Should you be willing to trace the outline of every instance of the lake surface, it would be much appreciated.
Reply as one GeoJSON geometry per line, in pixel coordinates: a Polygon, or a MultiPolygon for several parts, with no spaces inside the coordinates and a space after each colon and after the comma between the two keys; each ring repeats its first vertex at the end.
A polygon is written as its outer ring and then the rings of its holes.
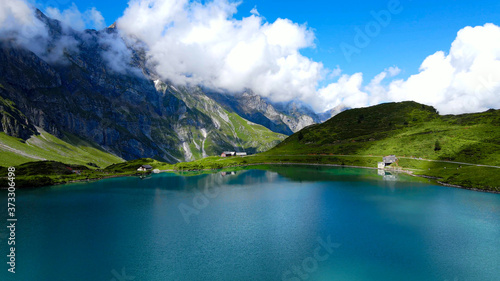
{"type": "MultiPolygon", "coordinates": [[[[93,182],[17,191],[16,275],[7,272],[7,231],[5,226],[0,228],[2,267],[0,280],[104,280],[108,281],[187,280],[447,280],[500,280],[500,195],[476,192],[416,182],[408,176],[378,175],[376,170],[300,166],[288,167],[276,166],[266,170],[245,170],[236,172],[184,176],[168,173],[159,174],[143,180],[134,177],[109,179],[93,182]]],[[[1,217],[6,226],[6,190],[1,190],[1,217]]]]}

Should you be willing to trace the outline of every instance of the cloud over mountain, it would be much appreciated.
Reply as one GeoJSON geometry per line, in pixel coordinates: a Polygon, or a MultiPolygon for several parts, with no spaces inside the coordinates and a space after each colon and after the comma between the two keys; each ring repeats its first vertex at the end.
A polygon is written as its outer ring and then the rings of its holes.
{"type": "Polygon", "coordinates": [[[239,91],[250,88],[259,94],[277,101],[297,99],[307,102],[320,112],[341,104],[351,107],[369,106],[381,102],[411,100],[436,106],[441,113],[458,113],[479,111],[500,107],[500,28],[492,24],[475,27],[467,27],[459,31],[448,54],[440,51],[424,59],[419,72],[405,80],[393,78],[402,71],[396,67],[389,67],[364,85],[362,73],[340,75],[337,81],[320,89],[316,88],[326,71],[320,62],[316,62],[300,54],[301,49],[314,46],[314,34],[309,28],[281,18],[272,23],[266,22],[254,8],[251,16],[239,20],[232,18],[236,11],[236,4],[225,1],[210,2],[205,5],[184,0],[130,0],[128,8],[119,22],[119,27],[127,34],[145,41],[150,47],[150,58],[157,63],[160,74],[176,83],[192,83],[232,91],[239,91]]]}
{"type": "MultiPolygon", "coordinates": [[[[309,104],[317,111],[323,111],[341,104],[349,107],[360,107],[391,101],[411,100],[435,106],[441,113],[459,113],[480,111],[500,107],[500,27],[490,24],[474,27],[466,27],[459,31],[448,52],[439,51],[423,60],[419,72],[406,79],[396,78],[401,70],[394,66],[386,69],[368,81],[364,80],[363,73],[346,74],[341,72],[342,64],[330,72],[322,64],[302,55],[301,50],[314,47],[315,36],[313,31],[305,25],[281,18],[269,23],[254,7],[247,17],[236,18],[237,4],[226,0],[216,0],[203,3],[186,0],[130,0],[127,8],[117,22],[118,34],[103,34],[99,42],[103,45],[102,56],[110,69],[119,72],[127,72],[131,54],[129,46],[139,41],[143,42],[149,62],[163,79],[178,84],[202,85],[210,88],[232,92],[237,92],[251,89],[256,93],[277,102],[293,100],[300,100],[309,104]],[[321,88],[317,87],[326,78],[337,80],[321,88]]],[[[75,48],[75,42],[64,40],[50,53],[46,52],[47,31],[44,25],[34,14],[34,10],[23,0],[0,1],[0,39],[13,42],[29,49],[50,61],[56,61],[66,48],[75,48]]],[[[66,28],[77,30],[92,27],[97,29],[105,27],[105,21],[100,12],[93,8],[81,13],[75,5],[63,11],[54,8],[46,8],[48,15],[60,20],[66,28]]]]}
{"type": "Polygon", "coordinates": [[[8,41],[13,44],[16,44],[29,49],[36,53],[40,53],[44,50],[45,46],[41,44],[48,35],[46,27],[39,19],[35,17],[33,9],[23,0],[11,0],[9,1],[0,1],[0,40],[4,41],[8,41]]]}
{"type": "Polygon", "coordinates": [[[102,29],[106,26],[104,18],[100,12],[94,7],[82,13],[74,3],[72,3],[71,7],[62,11],[57,8],[49,7],[46,10],[47,15],[52,18],[58,20],[62,22],[66,25],[76,30],[83,30],[86,28],[90,28],[98,30],[102,29]]]}
{"type": "Polygon", "coordinates": [[[208,87],[233,91],[242,91],[247,88],[251,88],[257,93],[277,101],[296,99],[307,99],[315,95],[318,80],[321,78],[322,65],[300,54],[299,49],[313,46],[314,34],[304,25],[300,25],[286,19],[278,19],[272,23],[265,22],[254,9],[252,15],[239,19],[234,18],[237,4],[222,0],[202,4],[185,0],[132,0],[118,23],[118,28],[130,37],[138,38],[149,46],[149,57],[157,66],[156,70],[164,78],[178,84],[201,84],[208,87]]]}

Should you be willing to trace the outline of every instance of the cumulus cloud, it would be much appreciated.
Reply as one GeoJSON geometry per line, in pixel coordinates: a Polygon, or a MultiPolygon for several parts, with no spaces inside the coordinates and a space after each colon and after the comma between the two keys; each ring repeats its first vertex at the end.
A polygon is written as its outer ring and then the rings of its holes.
{"type": "Polygon", "coordinates": [[[62,22],[65,26],[70,27],[75,30],[83,30],[87,28],[95,29],[99,30],[104,28],[106,26],[104,18],[100,12],[94,7],[89,9],[82,13],[74,2],[68,9],[62,11],[57,8],[51,7],[47,7],[46,12],[47,16],[58,20],[62,22]]]}
{"type": "Polygon", "coordinates": [[[252,14],[258,16],[260,16],[260,13],[258,11],[256,6],[254,6],[250,12],[252,14]]]}
{"type": "Polygon", "coordinates": [[[319,111],[322,111],[330,109],[338,105],[343,105],[354,108],[366,106],[369,102],[368,98],[369,98],[368,94],[362,90],[363,74],[361,73],[356,73],[352,75],[343,74],[338,80],[338,81],[318,90],[318,98],[309,102],[313,107],[319,111]]]}
{"type": "MultiPolygon", "coordinates": [[[[338,81],[319,90],[319,94],[326,108],[341,104],[353,107],[373,105],[382,102],[411,100],[434,106],[443,114],[452,114],[476,112],[500,107],[500,27],[493,24],[486,24],[483,26],[467,27],[459,31],[455,40],[452,44],[448,54],[442,51],[438,51],[425,59],[421,65],[419,73],[411,76],[405,80],[395,80],[385,84],[383,80],[399,74],[400,70],[396,67],[389,68],[372,79],[368,85],[364,86],[358,81],[363,78],[360,73],[342,76],[338,81]]],[[[318,103],[315,108],[321,108],[318,103]]]]}
{"type": "Polygon", "coordinates": [[[492,24],[487,24],[483,26],[467,27],[459,31],[448,54],[438,52],[426,58],[420,68],[420,72],[404,81],[395,81],[390,84],[388,90],[388,98],[395,101],[404,100],[412,100],[433,105],[442,113],[458,113],[484,111],[490,108],[500,108],[500,27],[492,24]]]}
{"type": "Polygon", "coordinates": [[[254,11],[251,16],[239,19],[233,17],[236,12],[237,4],[222,0],[202,4],[185,0],[131,0],[123,16],[118,22],[118,28],[129,36],[141,40],[147,44],[149,57],[156,65],[156,71],[165,79],[177,84],[203,85],[208,87],[230,91],[241,91],[249,88],[261,95],[276,101],[299,99],[305,100],[315,96],[317,83],[321,77],[322,64],[300,55],[300,49],[314,46],[314,34],[304,25],[300,25],[285,19],[278,19],[272,23],[267,22],[254,11]]]}
{"type": "Polygon", "coordinates": [[[85,23],[83,19],[82,14],[79,10],[76,4],[72,3],[71,7],[62,11],[57,8],[52,7],[48,7],[45,11],[48,17],[61,21],[65,25],[63,26],[68,26],[76,30],[83,30],[85,27],[85,23]]]}

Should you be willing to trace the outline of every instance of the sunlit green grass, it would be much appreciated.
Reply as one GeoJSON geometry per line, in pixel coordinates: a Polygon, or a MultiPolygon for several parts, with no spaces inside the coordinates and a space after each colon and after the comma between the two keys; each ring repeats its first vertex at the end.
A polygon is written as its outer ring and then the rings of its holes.
{"type": "Polygon", "coordinates": [[[75,164],[86,165],[89,163],[93,163],[100,167],[105,167],[111,164],[116,163],[123,162],[123,159],[114,155],[103,151],[99,149],[94,145],[70,134],[66,134],[63,141],[44,131],[41,131],[41,135],[36,135],[25,141],[24,140],[9,136],[0,131],[0,144],[4,145],[15,150],[11,151],[4,147],[0,146],[0,150],[2,154],[0,161],[0,166],[11,166],[33,161],[38,161],[43,159],[48,160],[52,160],[62,162],[69,164],[75,164]]]}

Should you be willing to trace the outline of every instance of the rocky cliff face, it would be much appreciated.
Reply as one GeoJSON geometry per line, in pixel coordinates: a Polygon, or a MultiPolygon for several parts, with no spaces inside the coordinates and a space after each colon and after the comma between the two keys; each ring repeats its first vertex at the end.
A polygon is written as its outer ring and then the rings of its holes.
{"type": "Polygon", "coordinates": [[[273,131],[288,135],[292,134],[307,126],[320,122],[320,118],[307,106],[297,102],[279,103],[273,103],[250,91],[238,94],[226,94],[214,92],[208,92],[208,95],[228,109],[234,111],[243,117],[253,122],[260,124],[273,131]]]}
{"type": "MultiPolygon", "coordinates": [[[[31,136],[37,134],[37,130],[24,114],[16,108],[14,106],[12,102],[4,99],[0,97],[0,131],[4,132],[9,135],[20,139],[27,140],[31,136]]],[[[0,85],[0,94],[3,90],[3,85],[0,85]]]]}
{"type": "Polygon", "coordinates": [[[249,122],[245,127],[242,122],[248,121],[233,115],[204,94],[199,88],[177,90],[175,86],[159,81],[152,70],[148,68],[144,54],[140,48],[128,46],[131,56],[130,62],[122,62],[118,56],[112,61],[102,53],[113,53],[113,47],[106,38],[120,36],[112,27],[101,31],[89,30],[78,32],[62,28],[59,22],[48,18],[38,12],[39,17],[49,27],[50,41],[45,52],[36,54],[7,42],[0,42],[0,84],[2,131],[10,135],[26,138],[36,133],[35,125],[60,138],[67,132],[80,136],[98,144],[105,150],[126,159],[149,157],[174,162],[194,159],[217,154],[227,149],[257,152],[271,147],[285,137],[249,122]],[[65,45],[59,58],[54,58],[56,49],[64,41],[65,45]],[[192,103],[194,96],[198,103],[192,103]],[[239,134],[241,130],[246,130],[244,134],[239,134]]]}

